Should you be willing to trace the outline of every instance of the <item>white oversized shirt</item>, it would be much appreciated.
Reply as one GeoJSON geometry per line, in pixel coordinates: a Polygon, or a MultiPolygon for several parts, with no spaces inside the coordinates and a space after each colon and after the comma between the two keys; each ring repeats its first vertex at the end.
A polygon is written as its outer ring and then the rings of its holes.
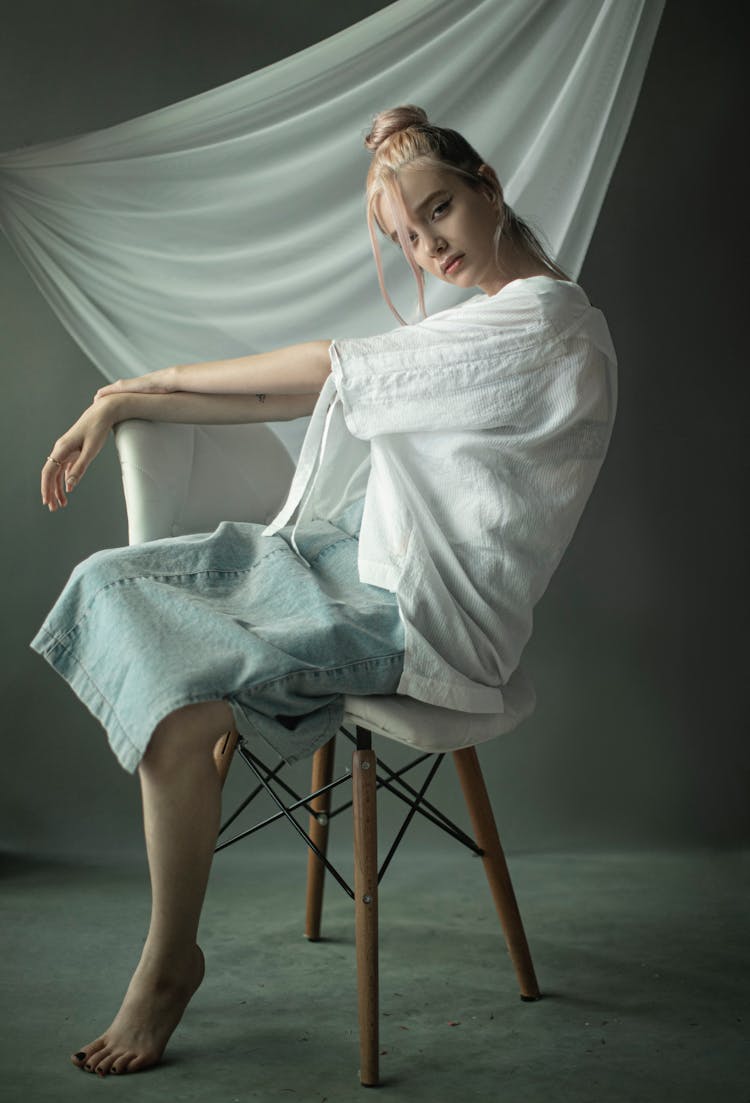
{"type": "Polygon", "coordinates": [[[616,357],[605,318],[576,283],[537,276],[513,281],[491,296],[481,294],[419,322],[368,338],[334,340],[330,346],[331,372],[316,403],[286,504],[264,533],[276,533],[297,512],[295,527],[307,518],[333,518],[357,497],[366,496],[357,552],[360,581],[395,592],[405,632],[404,668],[397,692],[448,708],[483,713],[503,711],[503,686],[516,668],[532,629],[532,614],[574,532],[608,448],[617,404],[616,357]]]}

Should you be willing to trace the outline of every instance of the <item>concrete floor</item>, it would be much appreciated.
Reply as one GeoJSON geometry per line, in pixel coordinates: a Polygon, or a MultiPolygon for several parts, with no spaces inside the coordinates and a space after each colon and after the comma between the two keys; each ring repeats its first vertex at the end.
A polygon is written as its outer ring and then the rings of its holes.
{"type": "MultiPolygon", "coordinates": [[[[750,1093],[747,924],[749,853],[576,853],[509,855],[509,863],[544,997],[539,1003],[521,1003],[479,861],[453,844],[438,851],[403,849],[380,887],[382,1099],[437,1103],[499,1100],[514,1103],[626,1101],[630,1103],[749,1103],[750,1093]]],[[[250,841],[217,857],[201,929],[208,973],[157,1070],[101,1081],[68,1065],[66,1056],[108,1025],[134,964],[149,910],[146,874],[143,863],[73,865],[7,858],[3,864],[3,958],[0,1098],[16,1103],[116,1098],[138,1101],[349,1103],[369,1096],[356,1077],[358,1064],[352,906],[338,886],[328,884],[323,942],[311,945],[302,936],[305,854],[272,854],[250,841]]]]}

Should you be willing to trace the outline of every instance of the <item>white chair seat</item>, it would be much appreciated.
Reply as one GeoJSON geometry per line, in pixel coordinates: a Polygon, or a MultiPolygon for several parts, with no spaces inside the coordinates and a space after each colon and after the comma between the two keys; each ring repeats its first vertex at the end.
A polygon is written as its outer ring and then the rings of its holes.
{"type": "MultiPolygon", "coordinates": [[[[131,543],[214,530],[221,521],[246,521],[268,523],[283,505],[295,466],[279,438],[265,425],[197,426],[134,420],[121,423],[114,432],[122,473],[131,543]]],[[[498,714],[474,714],[435,706],[404,696],[345,696],[345,720],[420,750],[441,753],[479,744],[512,730],[535,709],[534,686],[520,665],[503,688],[505,711],[498,714]]]]}
{"type": "Polygon", "coordinates": [[[353,722],[372,731],[422,751],[442,753],[482,743],[509,732],[534,711],[536,700],[533,684],[520,665],[503,689],[505,708],[504,713],[478,714],[458,711],[425,703],[406,696],[344,696],[345,722],[353,722]]]}

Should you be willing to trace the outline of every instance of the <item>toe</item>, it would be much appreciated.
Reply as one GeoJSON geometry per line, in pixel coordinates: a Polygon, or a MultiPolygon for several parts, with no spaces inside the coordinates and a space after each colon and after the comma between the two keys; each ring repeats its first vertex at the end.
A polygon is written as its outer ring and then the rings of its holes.
{"type": "Polygon", "coordinates": [[[96,1066],[95,1069],[96,1074],[102,1076],[106,1076],[110,1071],[114,1063],[123,1053],[110,1051],[105,1053],[105,1054],[96,1066]]]}
{"type": "Polygon", "coordinates": [[[104,1048],[105,1042],[100,1038],[86,1046],[71,1057],[72,1062],[79,1068],[85,1068],[94,1054],[104,1048]]]}
{"type": "Polygon", "coordinates": [[[153,1066],[158,1061],[158,1057],[151,1056],[147,1054],[142,1054],[138,1055],[133,1055],[131,1060],[129,1061],[127,1069],[128,1073],[136,1072],[153,1066]]]}
{"type": "Polygon", "coordinates": [[[137,1054],[133,1051],[129,1051],[115,1058],[110,1068],[110,1073],[120,1075],[126,1073],[129,1069],[129,1065],[137,1058],[137,1054]]]}
{"type": "Polygon", "coordinates": [[[98,1071],[98,1067],[105,1058],[109,1056],[111,1052],[110,1048],[106,1046],[103,1046],[94,1053],[90,1053],[85,1065],[87,1071],[95,1072],[98,1071]]]}

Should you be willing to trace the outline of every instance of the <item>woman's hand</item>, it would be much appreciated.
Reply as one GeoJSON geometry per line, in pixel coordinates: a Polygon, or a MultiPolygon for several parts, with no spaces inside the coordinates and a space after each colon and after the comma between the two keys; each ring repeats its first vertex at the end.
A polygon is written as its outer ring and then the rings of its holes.
{"type": "Polygon", "coordinates": [[[102,397],[130,392],[153,394],[172,393],[178,389],[173,368],[165,368],[138,377],[122,379],[99,388],[94,397],[94,402],[99,401],[102,397]]]}
{"type": "Polygon", "coordinates": [[[115,399],[105,398],[88,407],[73,426],[56,441],[42,470],[41,479],[41,502],[53,512],[67,505],[66,492],[72,491],[104,444],[109,431],[118,419],[115,410],[115,399]]]}

